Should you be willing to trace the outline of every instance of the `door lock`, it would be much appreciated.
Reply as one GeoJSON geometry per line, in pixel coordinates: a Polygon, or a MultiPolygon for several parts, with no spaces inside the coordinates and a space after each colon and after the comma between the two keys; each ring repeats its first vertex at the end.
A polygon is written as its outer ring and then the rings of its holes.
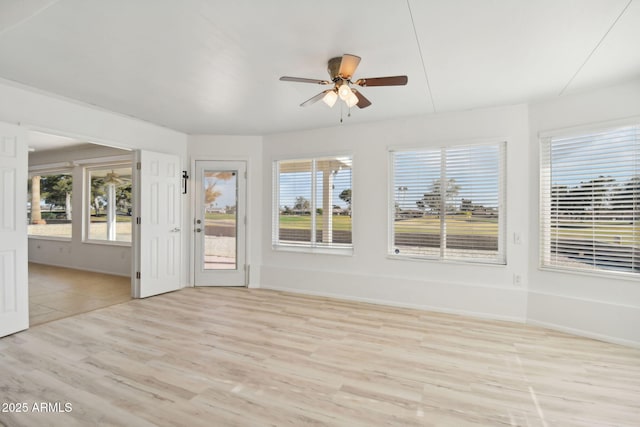
{"type": "Polygon", "coordinates": [[[201,232],[201,228],[197,228],[196,227],[195,232],[200,233],[201,232]]]}

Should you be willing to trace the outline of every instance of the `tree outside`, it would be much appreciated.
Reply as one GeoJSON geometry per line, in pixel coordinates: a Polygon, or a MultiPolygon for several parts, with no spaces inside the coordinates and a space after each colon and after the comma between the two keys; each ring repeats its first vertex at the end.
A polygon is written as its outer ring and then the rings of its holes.
{"type": "MultiPolygon", "coordinates": [[[[417,207],[426,213],[428,209],[430,214],[439,215],[442,213],[442,184],[440,180],[434,180],[432,184],[429,192],[425,193],[422,198],[416,202],[417,207]]],[[[445,194],[445,212],[456,211],[455,199],[458,195],[461,187],[456,182],[455,178],[449,178],[445,184],[446,186],[444,190],[445,194]]]]}

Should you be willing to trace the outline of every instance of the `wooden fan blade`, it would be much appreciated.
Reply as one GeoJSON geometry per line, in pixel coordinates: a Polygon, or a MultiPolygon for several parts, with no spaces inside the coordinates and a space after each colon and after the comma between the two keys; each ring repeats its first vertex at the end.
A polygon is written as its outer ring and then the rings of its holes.
{"type": "Polygon", "coordinates": [[[327,92],[329,92],[332,90],[326,90],[305,101],[299,106],[303,107],[310,106],[323,98],[327,92]]]}
{"type": "Polygon", "coordinates": [[[395,86],[406,85],[408,81],[408,77],[405,75],[401,76],[396,76],[384,77],[370,78],[358,79],[355,84],[363,87],[368,86],[395,86]]]}
{"type": "Polygon", "coordinates": [[[283,81],[298,82],[309,83],[313,83],[323,85],[331,84],[332,82],[325,80],[323,80],[304,78],[285,76],[283,76],[278,80],[283,81]]]}
{"type": "Polygon", "coordinates": [[[357,107],[362,108],[360,109],[365,108],[371,105],[371,102],[358,91],[354,89],[352,89],[353,93],[357,96],[358,100],[357,107]]]}
{"type": "Polygon", "coordinates": [[[361,58],[357,56],[348,54],[343,54],[342,59],[338,73],[340,75],[345,79],[350,79],[355,71],[360,62],[361,58]]]}

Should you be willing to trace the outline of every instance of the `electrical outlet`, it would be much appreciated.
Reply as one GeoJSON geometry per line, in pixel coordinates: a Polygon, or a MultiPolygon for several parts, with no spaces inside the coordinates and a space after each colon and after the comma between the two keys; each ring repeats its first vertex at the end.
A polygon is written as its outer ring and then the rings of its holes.
{"type": "Polygon", "coordinates": [[[517,274],[514,274],[513,277],[513,284],[516,286],[522,286],[522,279],[521,275],[517,274]]]}

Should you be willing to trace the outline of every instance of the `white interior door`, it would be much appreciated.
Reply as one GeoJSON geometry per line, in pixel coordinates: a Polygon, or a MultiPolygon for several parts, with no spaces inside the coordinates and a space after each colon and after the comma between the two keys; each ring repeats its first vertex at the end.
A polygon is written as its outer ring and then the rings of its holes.
{"type": "Polygon", "coordinates": [[[135,210],[134,273],[134,297],[142,298],[180,289],[181,265],[181,188],[180,161],[177,156],[140,150],[136,154],[135,210]]]}
{"type": "Polygon", "coordinates": [[[28,328],[29,324],[28,311],[29,306],[28,297],[28,268],[26,210],[27,196],[26,185],[28,177],[27,150],[26,133],[22,128],[0,122],[0,337],[8,335],[28,328]]]}
{"type": "Polygon", "coordinates": [[[247,285],[246,246],[245,236],[246,232],[246,163],[241,161],[196,161],[196,188],[195,192],[196,202],[194,223],[195,227],[195,286],[243,286],[247,285]]]}

